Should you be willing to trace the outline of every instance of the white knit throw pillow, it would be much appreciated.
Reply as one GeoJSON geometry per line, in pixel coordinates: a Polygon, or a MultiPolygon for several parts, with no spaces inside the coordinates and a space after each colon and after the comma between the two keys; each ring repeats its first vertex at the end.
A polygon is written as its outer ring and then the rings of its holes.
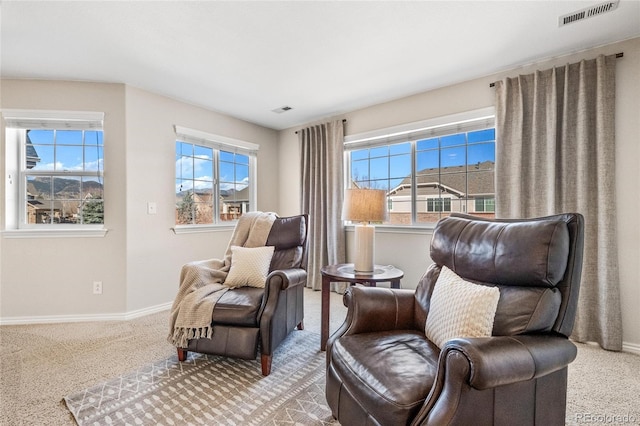
{"type": "Polygon", "coordinates": [[[264,288],[274,250],[274,246],[266,246],[262,247],[248,248],[237,246],[231,246],[232,253],[230,270],[224,282],[225,285],[232,288],[246,286],[264,288]]]}
{"type": "Polygon", "coordinates": [[[435,285],[430,301],[430,305],[425,328],[425,333],[428,339],[434,343],[441,349],[449,339],[459,337],[484,337],[491,336],[495,314],[500,294],[499,288],[470,283],[466,281],[445,266],[443,266],[435,285]]]}

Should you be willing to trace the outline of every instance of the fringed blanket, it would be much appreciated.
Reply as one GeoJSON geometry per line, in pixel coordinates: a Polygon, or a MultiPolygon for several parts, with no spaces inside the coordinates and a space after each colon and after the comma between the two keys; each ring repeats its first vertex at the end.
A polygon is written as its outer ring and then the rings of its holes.
{"type": "Polygon", "coordinates": [[[171,309],[170,318],[170,331],[167,340],[176,347],[187,348],[189,339],[206,338],[211,338],[213,331],[211,325],[213,309],[216,303],[228,289],[224,284],[225,279],[231,267],[231,246],[260,247],[265,245],[272,225],[277,216],[273,213],[251,212],[242,215],[235,228],[225,253],[224,259],[214,259],[191,262],[183,266],[180,275],[180,287],[171,309]]]}

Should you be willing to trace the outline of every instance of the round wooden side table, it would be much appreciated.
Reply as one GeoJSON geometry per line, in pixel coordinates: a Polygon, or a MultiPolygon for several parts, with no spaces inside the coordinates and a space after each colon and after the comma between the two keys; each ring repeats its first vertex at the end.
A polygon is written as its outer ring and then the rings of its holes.
{"type": "Polygon", "coordinates": [[[321,351],[326,350],[326,345],[329,335],[329,312],[330,306],[329,299],[331,282],[347,282],[351,285],[357,284],[361,284],[374,287],[380,282],[389,282],[392,288],[400,288],[400,280],[404,275],[403,271],[392,266],[374,265],[374,271],[371,273],[362,273],[354,270],[354,264],[350,263],[348,264],[342,264],[328,265],[321,268],[322,282],[321,317],[321,351]]]}

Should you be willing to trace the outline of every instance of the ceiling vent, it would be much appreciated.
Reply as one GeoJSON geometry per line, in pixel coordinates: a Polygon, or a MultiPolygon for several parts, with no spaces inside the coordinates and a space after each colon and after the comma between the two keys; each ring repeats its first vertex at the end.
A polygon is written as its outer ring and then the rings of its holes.
{"type": "Polygon", "coordinates": [[[280,114],[288,111],[293,109],[292,107],[288,106],[285,106],[272,110],[272,112],[280,114]]]}
{"type": "Polygon", "coordinates": [[[603,3],[587,8],[564,15],[559,17],[559,25],[560,27],[568,24],[589,18],[595,16],[608,12],[615,10],[618,6],[619,0],[616,0],[603,3]]]}

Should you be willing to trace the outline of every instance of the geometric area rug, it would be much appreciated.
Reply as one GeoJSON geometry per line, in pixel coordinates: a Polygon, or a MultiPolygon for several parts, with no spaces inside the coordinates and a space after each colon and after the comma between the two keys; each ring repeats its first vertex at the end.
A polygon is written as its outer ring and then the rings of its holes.
{"type": "Polygon", "coordinates": [[[189,352],[186,362],[179,362],[176,355],[141,367],[136,370],[65,397],[64,401],[79,425],[319,425],[340,425],[332,417],[325,399],[325,353],[319,351],[319,336],[314,332],[294,330],[275,351],[270,376],[262,376],[259,360],[244,360],[189,352]]]}

